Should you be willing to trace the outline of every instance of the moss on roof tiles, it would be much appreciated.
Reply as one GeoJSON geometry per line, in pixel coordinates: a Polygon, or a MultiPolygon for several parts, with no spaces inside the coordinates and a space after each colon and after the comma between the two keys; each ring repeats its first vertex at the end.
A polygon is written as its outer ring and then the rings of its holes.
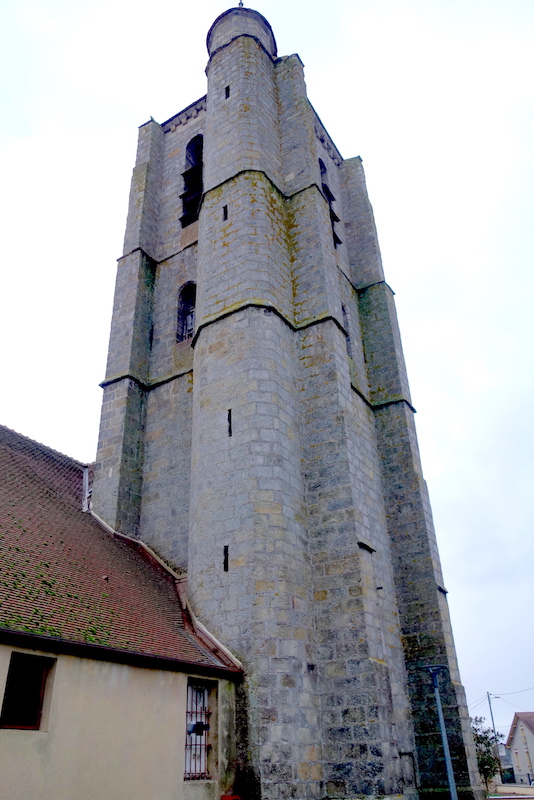
{"type": "Polygon", "coordinates": [[[171,575],[136,548],[110,534],[89,514],[82,512],[83,465],[0,426],[0,628],[60,638],[71,642],[94,644],[208,666],[222,666],[197,638],[185,631],[182,611],[171,575]]]}

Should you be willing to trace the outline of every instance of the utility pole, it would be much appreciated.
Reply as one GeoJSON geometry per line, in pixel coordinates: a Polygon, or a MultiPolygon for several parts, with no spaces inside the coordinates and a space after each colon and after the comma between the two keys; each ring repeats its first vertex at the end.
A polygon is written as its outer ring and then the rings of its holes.
{"type": "MultiPolygon", "coordinates": [[[[501,760],[499,750],[499,744],[496,731],[494,720],[493,712],[491,703],[491,699],[492,695],[487,691],[487,696],[490,713],[492,724],[495,740],[494,751],[498,758],[499,762],[499,774],[502,781],[503,777],[503,773],[501,760]]],[[[492,696],[498,700],[499,696],[492,696]]]]}
{"type": "Polygon", "coordinates": [[[445,759],[447,775],[451,800],[458,800],[457,792],[453,770],[447,735],[439,690],[438,677],[440,671],[449,669],[444,665],[430,665],[422,668],[428,671],[431,675],[435,698],[442,741],[445,759]]]}
{"type": "MultiPolygon", "coordinates": [[[[487,696],[490,713],[494,735],[495,735],[495,739],[497,740],[496,728],[495,727],[494,718],[492,709],[491,700],[492,695],[488,692],[487,691],[487,696]]],[[[498,696],[494,696],[494,697],[498,699],[498,696]]]]}

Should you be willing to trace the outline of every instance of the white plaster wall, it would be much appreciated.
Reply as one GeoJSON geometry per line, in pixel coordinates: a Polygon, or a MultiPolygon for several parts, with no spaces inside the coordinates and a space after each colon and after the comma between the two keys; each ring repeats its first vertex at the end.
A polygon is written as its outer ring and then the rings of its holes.
{"type": "Polygon", "coordinates": [[[513,739],[510,746],[510,751],[512,755],[512,762],[517,783],[523,783],[528,784],[530,780],[534,779],[534,736],[527,726],[519,722],[516,728],[513,739]]]}
{"type": "MultiPolygon", "coordinates": [[[[183,782],[187,675],[59,655],[47,687],[49,710],[45,709],[41,731],[29,731],[0,729],[0,753],[1,797],[7,800],[128,800],[202,800],[221,795],[218,781],[199,781],[194,784],[183,782]]],[[[13,648],[0,645],[0,698],[3,698],[10,656],[13,648]]]]}

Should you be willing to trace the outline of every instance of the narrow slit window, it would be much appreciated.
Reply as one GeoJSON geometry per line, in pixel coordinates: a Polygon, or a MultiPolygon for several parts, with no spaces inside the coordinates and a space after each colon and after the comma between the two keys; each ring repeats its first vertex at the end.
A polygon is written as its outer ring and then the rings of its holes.
{"type": "Polygon", "coordinates": [[[229,567],[229,547],[230,546],[226,545],[223,548],[223,570],[228,573],[229,567]]]}
{"type": "Polygon", "coordinates": [[[225,88],[225,97],[227,100],[230,96],[230,87],[228,84],[225,88]]]}
{"type": "Polygon", "coordinates": [[[210,747],[209,739],[210,721],[211,714],[209,708],[209,691],[207,686],[195,683],[189,683],[187,691],[186,726],[185,763],[184,780],[200,780],[209,779],[208,758],[210,747]]]}
{"type": "Polygon", "coordinates": [[[190,282],[184,285],[180,291],[178,304],[177,335],[177,341],[184,341],[193,337],[195,325],[196,283],[190,282]]]}
{"type": "Polygon", "coordinates": [[[228,207],[229,206],[225,205],[223,207],[223,221],[226,221],[228,218],[228,207]]]}
{"type": "Polygon", "coordinates": [[[228,435],[230,438],[233,434],[232,427],[232,410],[228,408],[227,422],[228,420],[228,435]]]}
{"type": "Polygon", "coordinates": [[[352,344],[350,334],[349,322],[348,317],[345,306],[342,303],[342,309],[343,323],[346,333],[346,347],[348,356],[352,359],[352,344]]]}
{"type": "Polygon", "coordinates": [[[0,728],[35,730],[39,730],[40,726],[47,678],[56,660],[22,653],[12,652],[8,672],[0,719],[0,728]]]}

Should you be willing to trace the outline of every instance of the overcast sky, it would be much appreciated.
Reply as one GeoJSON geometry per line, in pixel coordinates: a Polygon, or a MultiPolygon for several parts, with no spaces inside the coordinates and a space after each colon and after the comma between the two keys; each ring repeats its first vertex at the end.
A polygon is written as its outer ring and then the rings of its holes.
{"type": "MultiPolygon", "coordinates": [[[[534,711],[534,653],[532,576],[534,569],[532,463],[534,451],[532,354],[534,249],[531,220],[534,192],[534,3],[530,0],[340,0],[336,3],[296,0],[258,0],[256,8],[271,22],[281,55],[298,52],[304,62],[309,97],[344,157],[362,156],[375,212],[387,279],[396,295],[425,474],[430,490],[463,679],[473,713],[489,717],[487,704],[476,705],[488,691],[502,697],[493,701],[496,726],[507,733],[515,709],[534,711]]],[[[228,7],[222,0],[192,3],[181,0],[4,0],[0,10],[0,135],[3,280],[0,313],[4,389],[0,398],[0,422],[82,461],[94,460],[117,258],[121,252],[138,126],[152,116],[161,123],[205,93],[206,33],[214,19],[228,7]]]]}

